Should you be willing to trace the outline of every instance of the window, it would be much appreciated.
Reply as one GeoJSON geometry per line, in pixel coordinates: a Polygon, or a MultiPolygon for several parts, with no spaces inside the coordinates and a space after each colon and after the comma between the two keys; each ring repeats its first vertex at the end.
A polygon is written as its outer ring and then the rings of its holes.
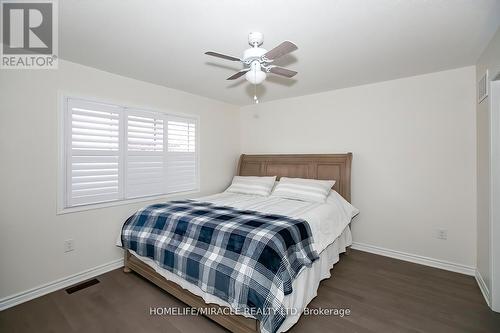
{"type": "Polygon", "coordinates": [[[197,119],[190,117],[143,110],[73,98],[65,98],[63,138],[64,152],[64,208],[100,203],[197,190],[198,186],[197,119]]]}

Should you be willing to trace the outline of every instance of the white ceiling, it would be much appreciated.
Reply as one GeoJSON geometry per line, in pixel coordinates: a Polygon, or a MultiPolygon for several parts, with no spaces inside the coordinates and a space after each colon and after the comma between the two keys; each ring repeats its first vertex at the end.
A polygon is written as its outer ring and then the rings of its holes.
{"type": "Polygon", "coordinates": [[[239,64],[203,55],[210,50],[240,57],[247,46],[247,35],[251,30],[264,33],[264,47],[268,50],[287,39],[296,43],[300,49],[276,63],[299,72],[292,80],[271,75],[259,88],[262,102],[437,71],[469,65],[473,65],[500,23],[500,0],[252,0],[177,0],[173,1],[105,0],[59,0],[60,20],[60,55],[65,59],[111,72],[239,105],[252,104],[253,87],[242,78],[236,82],[224,80],[240,68],[239,64]]]}

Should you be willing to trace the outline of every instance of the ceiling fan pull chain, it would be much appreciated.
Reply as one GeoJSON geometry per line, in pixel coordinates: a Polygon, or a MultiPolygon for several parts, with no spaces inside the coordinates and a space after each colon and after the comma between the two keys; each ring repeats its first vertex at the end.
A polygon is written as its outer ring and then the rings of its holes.
{"type": "Polygon", "coordinates": [[[254,99],[256,105],[257,103],[258,105],[259,101],[257,97],[257,86],[258,85],[254,84],[254,99]]]}

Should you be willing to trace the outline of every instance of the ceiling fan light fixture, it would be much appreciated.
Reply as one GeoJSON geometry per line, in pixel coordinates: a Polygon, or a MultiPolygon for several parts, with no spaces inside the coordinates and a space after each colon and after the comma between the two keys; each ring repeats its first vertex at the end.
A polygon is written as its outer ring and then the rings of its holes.
{"type": "Polygon", "coordinates": [[[246,80],[255,85],[262,83],[266,78],[267,76],[265,72],[261,70],[260,66],[261,65],[257,63],[256,65],[252,64],[251,68],[253,68],[245,74],[245,76],[246,80]]]}
{"type": "Polygon", "coordinates": [[[262,83],[266,78],[266,73],[262,71],[250,71],[245,74],[246,79],[251,83],[256,85],[262,83]]]}

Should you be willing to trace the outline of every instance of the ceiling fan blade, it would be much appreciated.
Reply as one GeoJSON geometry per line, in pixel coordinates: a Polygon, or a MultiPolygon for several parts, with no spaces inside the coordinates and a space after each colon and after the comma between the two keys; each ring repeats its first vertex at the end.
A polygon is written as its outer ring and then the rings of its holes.
{"type": "Polygon", "coordinates": [[[209,51],[210,52],[205,52],[206,55],[208,55],[221,58],[232,61],[242,61],[238,58],[230,56],[215,52],[209,51]]]}
{"type": "Polygon", "coordinates": [[[250,69],[248,68],[246,69],[240,70],[240,71],[234,74],[228,78],[226,79],[229,80],[234,80],[241,77],[242,76],[247,73],[250,69]]]}
{"type": "Polygon", "coordinates": [[[284,76],[290,78],[296,75],[298,72],[281,67],[275,66],[270,66],[269,72],[279,75],[284,76]]]}
{"type": "Polygon", "coordinates": [[[276,47],[269,51],[265,53],[262,57],[268,60],[273,60],[294,51],[298,49],[298,47],[293,43],[289,41],[284,41],[276,47]]]}

